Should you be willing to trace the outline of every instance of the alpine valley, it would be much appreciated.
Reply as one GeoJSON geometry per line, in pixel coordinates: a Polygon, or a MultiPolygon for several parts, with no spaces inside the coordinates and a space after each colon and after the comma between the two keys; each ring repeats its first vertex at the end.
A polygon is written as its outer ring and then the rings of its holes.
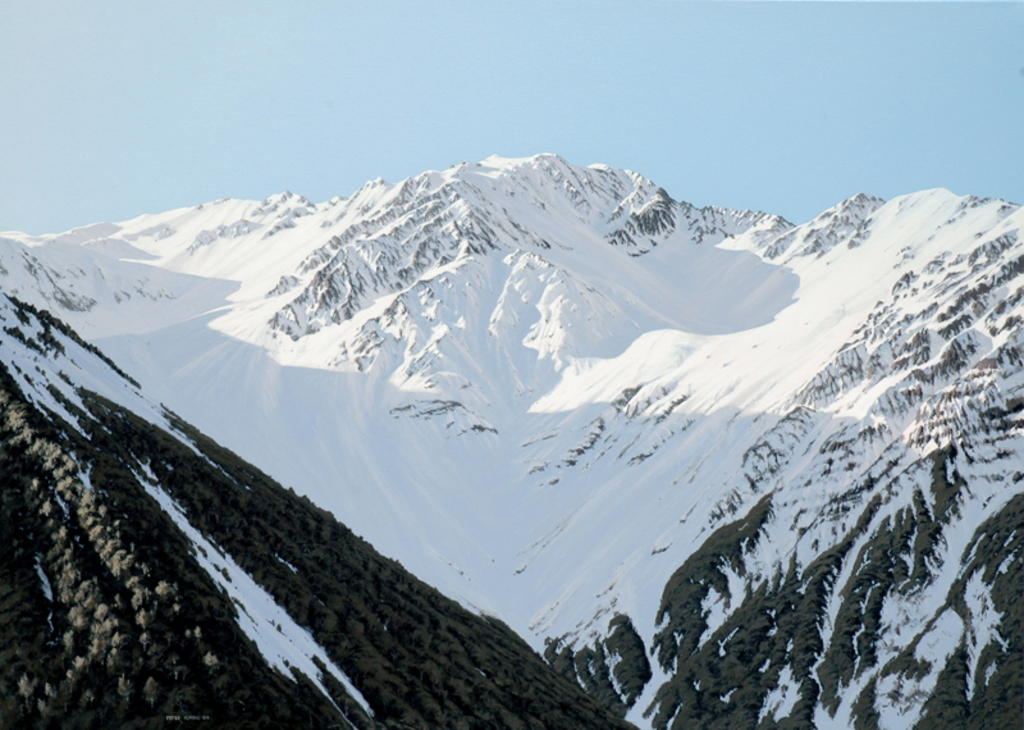
{"type": "Polygon", "coordinates": [[[162,727],[170,716],[213,727],[498,728],[1020,728],[1024,719],[1024,244],[1021,206],[934,189],[885,200],[858,194],[798,226],[772,214],[687,205],[637,173],[543,156],[467,163],[393,184],[375,179],[350,196],[317,204],[287,192],[261,201],[228,200],[50,235],[1,234],[0,253],[0,727],[162,727]]]}

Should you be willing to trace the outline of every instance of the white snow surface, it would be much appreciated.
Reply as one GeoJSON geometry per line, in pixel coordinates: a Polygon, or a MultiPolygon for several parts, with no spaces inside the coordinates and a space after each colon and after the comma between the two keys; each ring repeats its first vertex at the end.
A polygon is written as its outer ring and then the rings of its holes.
{"type": "Polygon", "coordinates": [[[777,722],[789,716],[799,698],[799,683],[792,675],[788,665],[782,670],[776,687],[767,696],[759,714],[759,722],[765,718],[770,716],[777,722]]]}
{"type": "MultiPolygon", "coordinates": [[[[228,200],[40,238],[11,232],[0,236],[3,290],[56,312],[140,381],[146,393],[285,484],[304,493],[413,573],[475,610],[499,616],[540,650],[547,636],[600,636],[614,612],[627,613],[649,647],[663,587],[671,575],[715,528],[773,492],[772,530],[744,555],[745,573],[730,583],[731,593],[769,579],[793,559],[804,566],[851,528],[858,512],[835,511],[857,476],[878,475],[889,461],[889,500],[871,524],[892,517],[928,477],[909,464],[972,431],[981,411],[1024,389],[1024,376],[998,353],[1021,344],[1022,283],[1007,265],[1024,253],[1019,206],[934,189],[884,201],[858,194],[799,227],[766,213],[690,207],[636,173],[600,166],[576,167],[551,154],[521,159],[493,158],[391,183],[374,180],[350,196],[316,204],[287,192],[259,202],[228,200]]],[[[895,633],[881,664],[904,648],[945,597],[974,528],[1015,493],[1005,465],[979,436],[974,447],[992,458],[956,461],[973,490],[944,534],[945,559],[927,596],[919,601],[887,600],[883,618],[895,633]]],[[[918,646],[938,658],[967,628],[944,618],[918,646]]],[[[779,718],[791,709],[797,688],[788,683],[763,708],[779,718]]],[[[978,596],[975,642],[991,636],[993,619],[978,596]]],[[[904,727],[920,706],[885,714],[886,727],[904,727]]],[[[726,618],[726,602],[711,599],[705,607],[715,626],[726,618]]],[[[628,717],[644,726],[639,704],[628,717]]],[[[846,562],[837,592],[855,566],[846,562]]],[[[1001,449],[1022,447],[1016,434],[1001,449]]]]}

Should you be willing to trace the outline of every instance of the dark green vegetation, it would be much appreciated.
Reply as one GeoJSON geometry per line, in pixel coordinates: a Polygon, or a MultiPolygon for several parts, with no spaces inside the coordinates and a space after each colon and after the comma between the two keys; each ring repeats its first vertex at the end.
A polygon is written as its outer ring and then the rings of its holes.
{"type": "Polygon", "coordinates": [[[627,712],[636,702],[644,687],[652,676],[643,641],[627,616],[619,614],[610,620],[608,636],[596,641],[593,647],[586,645],[580,650],[562,640],[548,640],[544,655],[553,668],[574,683],[581,683],[588,693],[612,709],[617,714],[624,717],[627,712]]]}
{"type": "Polygon", "coordinates": [[[6,333],[13,336],[29,347],[43,353],[54,351],[64,354],[64,347],[53,333],[58,332],[96,357],[128,382],[139,388],[139,383],[123,371],[98,348],[82,339],[72,328],[45,310],[39,310],[29,303],[22,301],[11,295],[4,295],[15,307],[16,314],[20,322],[27,325],[34,320],[40,325],[41,331],[37,342],[35,338],[26,339],[23,333],[16,327],[3,329],[6,333]]]}
{"type": "MultiPolygon", "coordinates": [[[[9,372],[0,365],[0,728],[60,728],[163,727],[169,714],[209,717],[189,727],[318,728],[626,728],[630,726],[553,670],[501,621],[471,614],[372,549],[328,513],[275,482],[171,415],[170,423],[192,446],[95,394],[79,391],[85,411],[48,389],[77,419],[73,425],[32,405],[9,372]],[[333,697],[325,698],[311,680],[295,670],[290,678],[271,668],[235,621],[238,609],[197,561],[192,543],[140,482],[148,475],[181,506],[191,524],[248,572],[301,626],[306,627],[372,706],[371,718],[326,671],[322,679],[333,697]]],[[[44,323],[43,314],[19,308],[19,315],[44,323]]],[[[37,345],[40,353],[60,351],[60,340],[48,348],[37,345]]]]}
{"type": "MultiPolygon", "coordinates": [[[[958,492],[969,487],[952,466],[953,448],[934,453],[920,465],[931,474],[931,499],[916,491],[911,505],[869,527],[883,502],[879,493],[867,500],[853,528],[837,543],[800,569],[794,564],[772,581],[746,588],[744,595],[730,595],[725,569],[744,576],[743,554],[751,550],[771,516],[771,496],[766,496],[742,519],[719,528],[672,577],[664,592],[659,618],[665,624],[653,640],[658,662],[673,677],[658,690],[652,723],[659,729],[813,728],[816,706],[834,714],[850,684],[870,670],[875,675],[853,701],[856,728],[867,730],[878,726],[876,703],[899,706],[926,701],[917,728],[1009,728],[1022,726],[1021,594],[1024,583],[1024,495],[1018,495],[977,528],[965,551],[960,576],[926,625],[907,627],[916,636],[907,648],[879,667],[882,600],[892,592],[909,597],[932,579],[929,564],[934,559],[940,531],[958,508],[958,492]],[[978,574],[990,588],[994,607],[1002,616],[997,628],[1002,641],[987,642],[982,650],[972,691],[968,693],[968,649],[963,642],[940,669],[932,695],[918,696],[915,682],[937,668],[915,656],[918,644],[947,608],[954,610],[967,625],[972,618],[964,597],[968,582],[978,574]],[[785,667],[800,696],[784,719],[769,712],[759,720],[766,697],[782,682],[785,667]],[[712,589],[735,609],[713,635],[700,640],[707,628],[702,605],[712,589]],[[839,600],[830,642],[823,643],[821,627],[827,625],[829,595],[839,600]],[[836,585],[845,558],[857,565],[844,585],[836,585]],[[895,679],[895,689],[878,698],[878,686],[885,679],[895,679]]],[[[875,485],[867,484],[857,491],[871,492],[875,485]]]]}

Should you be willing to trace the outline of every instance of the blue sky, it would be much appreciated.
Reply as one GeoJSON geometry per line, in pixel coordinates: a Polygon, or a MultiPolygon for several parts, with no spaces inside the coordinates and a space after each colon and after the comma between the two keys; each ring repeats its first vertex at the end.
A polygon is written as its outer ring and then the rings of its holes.
{"type": "Polygon", "coordinates": [[[54,232],[100,220],[118,220],[225,197],[260,198],[288,189],[317,201],[348,194],[378,175],[391,180],[497,154],[514,157],[552,151],[577,164],[605,163],[642,172],[678,198],[695,203],[768,210],[799,223],[858,191],[888,197],[929,187],[1024,201],[1024,3],[821,3],[520,0],[223,2],[78,1],[0,4],[0,230],[54,232]]]}

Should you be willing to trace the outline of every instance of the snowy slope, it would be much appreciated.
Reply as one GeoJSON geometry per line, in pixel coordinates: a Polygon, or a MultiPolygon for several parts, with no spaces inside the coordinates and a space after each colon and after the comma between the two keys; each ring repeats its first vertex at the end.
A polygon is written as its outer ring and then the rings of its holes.
{"type": "MultiPolygon", "coordinates": [[[[784,643],[743,708],[724,700],[721,710],[777,721],[800,712],[821,726],[846,727],[875,706],[881,727],[913,726],[958,645],[972,657],[971,682],[1009,629],[992,606],[997,579],[968,568],[980,526],[1012,507],[1024,462],[1016,416],[1021,379],[1021,208],[933,189],[886,201],[858,194],[799,227],[768,214],[690,207],[637,174],[600,166],[581,168],[546,154],[518,161],[495,158],[391,184],[374,180],[349,197],[316,204],[287,193],[259,202],[230,200],[42,238],[3,234],[4,288],[58,313],[97,342],[161,401],[235,451],[317,502],[417,575],[470,606],[499,616],[540,649],[605,651],[614,615],[625,615],[657,662],[628,719],[665,728],[703,690],[682,688],[675,650],[689,630],[698,648],[729,645],[717,631],[746,616],[736,596],[807,578],[803,571],[839,550],[811,621],[821,641],[804,656],[784,643]],[[927,521],[929,548],[906,548],[926,564],[910,583],[854,600],[865,551],[898,522],[921,534],[927,521]],[[686,629],[672,590],[677,569],[694,561],[752,510],[767,516],[727,569],[713,573],[696,599],[704,625],[686,629]],[[886,640],[846,651],[834,623],[870,610],[886,640]],[[892,669],[908,652],[930,663],[927,672],[892,669]],[[935,474],[940,462],[957,488],[949,505],[935,474]],[[852,652],[857,670],[830,669],[852,652]]],[[[1009,535],[1003,550],[1019,572],[1019,536],[1009,535]]],[[[622,699],[628,694],[611,666],[608,687],[622,699]]]]}
{"type": "Polygon", "coordinates": [[[571,729],[632,727],[555,671],[502,623],[469,613],[386,558],[308,500],[289,491],[144,396],[138,384],[62,322],[14,298],[0,299],[0,471],[3,487],[0,509],[0,723],[5,727],[49,727],[54,717],[89,729],[160,723],[172,715],[234,728],[262,725],[381,730],[388,728],[539,726],[571,729]]]}

